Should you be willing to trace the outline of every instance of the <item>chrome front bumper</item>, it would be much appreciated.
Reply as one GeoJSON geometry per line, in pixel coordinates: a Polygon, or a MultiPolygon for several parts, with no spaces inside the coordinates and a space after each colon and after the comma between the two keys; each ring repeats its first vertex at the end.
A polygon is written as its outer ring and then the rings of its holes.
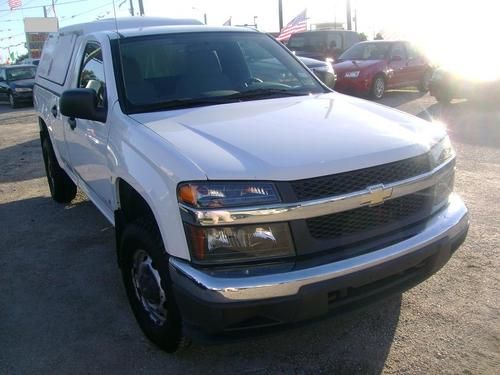
{"type": "MultiPolygon", "coordinates": [[[[195,268],[185,261],[177,258],[170,258],[170,276],[175,287],[199,301],[214,304],[222,304],[236,302],[263,301],[281,297],[290,297],[298,294],[301,289],[331,280],[361,273],[390,262],[409,257],[413,254],[425,248],[430,248],[434,251],[432,244],[436,244],[436,251],[440,250],[443,242],[448,246],[448,250],[455,239],[466,233],[469,223],[468,210],[458,195],[452,194],[446,207],[430,219],[423,230],[416,235],[400,242],[368,253],[351,258],[310,268],[286,272],[254,276],[228,277],[221,277],[214,273],[195,268]]],[[[394,272],[398,272],[397,266],[394,272]]]]}

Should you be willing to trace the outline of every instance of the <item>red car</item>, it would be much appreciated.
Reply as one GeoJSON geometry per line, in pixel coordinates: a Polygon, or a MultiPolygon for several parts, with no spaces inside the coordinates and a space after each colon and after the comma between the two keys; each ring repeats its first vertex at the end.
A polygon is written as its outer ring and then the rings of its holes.
{"type": "Polygon", "coordinates": [[[422,92],[427,92],[432,73],[432,67],[429,61],[409,43],[404,41],[372,41],[358,43],[347,50],[337,59],[334,68],[337,75],[336,90],[342,92],[364,95],[369,95],[375,99],[381,99],[386,89],[415,86],[422,92]]]}

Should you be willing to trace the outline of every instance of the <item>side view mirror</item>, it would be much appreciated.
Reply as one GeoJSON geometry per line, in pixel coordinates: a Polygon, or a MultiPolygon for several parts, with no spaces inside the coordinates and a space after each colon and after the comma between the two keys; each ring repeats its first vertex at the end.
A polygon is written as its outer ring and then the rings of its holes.
{"type": "Polygon", "coordinates": [[[91,120],[105,123],[107,116],[105,108],[99,108],[97,105],[98,101],[96,92],[92,89],[84,88],[78,88],[64,91],[60,99],[60,111],[62,115],[72,118],[77,118],[91,120]]]}
{"type": "Polygon", "coordinates": [[[403,60],[401,56],[397,55],[396,55],[392,57],[391,60],[392,61],[401,61],[403,60]]]}

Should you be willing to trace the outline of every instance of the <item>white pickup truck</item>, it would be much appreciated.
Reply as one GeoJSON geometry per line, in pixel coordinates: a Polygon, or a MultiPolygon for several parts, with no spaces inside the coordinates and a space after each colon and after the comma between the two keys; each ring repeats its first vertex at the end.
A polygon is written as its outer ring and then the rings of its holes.
{"type": "Polygon", "coordinates": [[[35,80],[34,99],[39,120],[42,149],[51,195],[58,202],[71,202],[78,186],[116,228],[117,257],[133,313],[146,336],[163,349],[172,353],[190,337],[230,336],[251,330],[262,331],[318,317],[377,300],[390,293],[400,293],[422,281],[441,268],[466,237],[469,223],[467,208],[453,190],[456,157],[443,127],[371,102],[331,92],[291,52],[268,35],[244,28],[204,26],[190,20],[138,18],[107,20],[63,28],[47,40],[35,80]]]}

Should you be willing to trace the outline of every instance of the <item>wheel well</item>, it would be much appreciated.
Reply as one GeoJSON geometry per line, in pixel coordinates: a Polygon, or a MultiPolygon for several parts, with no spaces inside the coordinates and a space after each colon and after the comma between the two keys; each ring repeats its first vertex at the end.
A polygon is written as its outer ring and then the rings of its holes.
{"type": "Polygon", "coordinates": [[[43,119],[39,117],[38,120],[40,132],[40,137],[42,138],[46,136],[48,136],[48,130],[46,125],[43,119]]]}
{"type": "Polygon", "coordinates": [[[147,218],[155,222],[155,217],[149,205],[146,201],[132,186],[122,179],[117,180],[118,188],[117,190],[119,202],[119,207],[115,212],[115,231],[116,245],[118,265],[121,267],[122,264],[120,250],[120,243],[123,231],[126,225],[140,218],[147,218]]]}
{"type": "Polygon", "coordinates": [[[142,217],[146,217],[154,219],[154,216],[152,211],[148,204],[142,196],[129,184],[123,180],[119,180],[118,185],[119,203],[120,209],[126,222],[131,222],[137,219],[142,217]]]}
{"type": "Polygon", "coordinates": [[[378,77],[382,77],[386,83],[387,79],[386,75],[382,72],[379,72],[374,75],[374,80],[378,77]]]}

